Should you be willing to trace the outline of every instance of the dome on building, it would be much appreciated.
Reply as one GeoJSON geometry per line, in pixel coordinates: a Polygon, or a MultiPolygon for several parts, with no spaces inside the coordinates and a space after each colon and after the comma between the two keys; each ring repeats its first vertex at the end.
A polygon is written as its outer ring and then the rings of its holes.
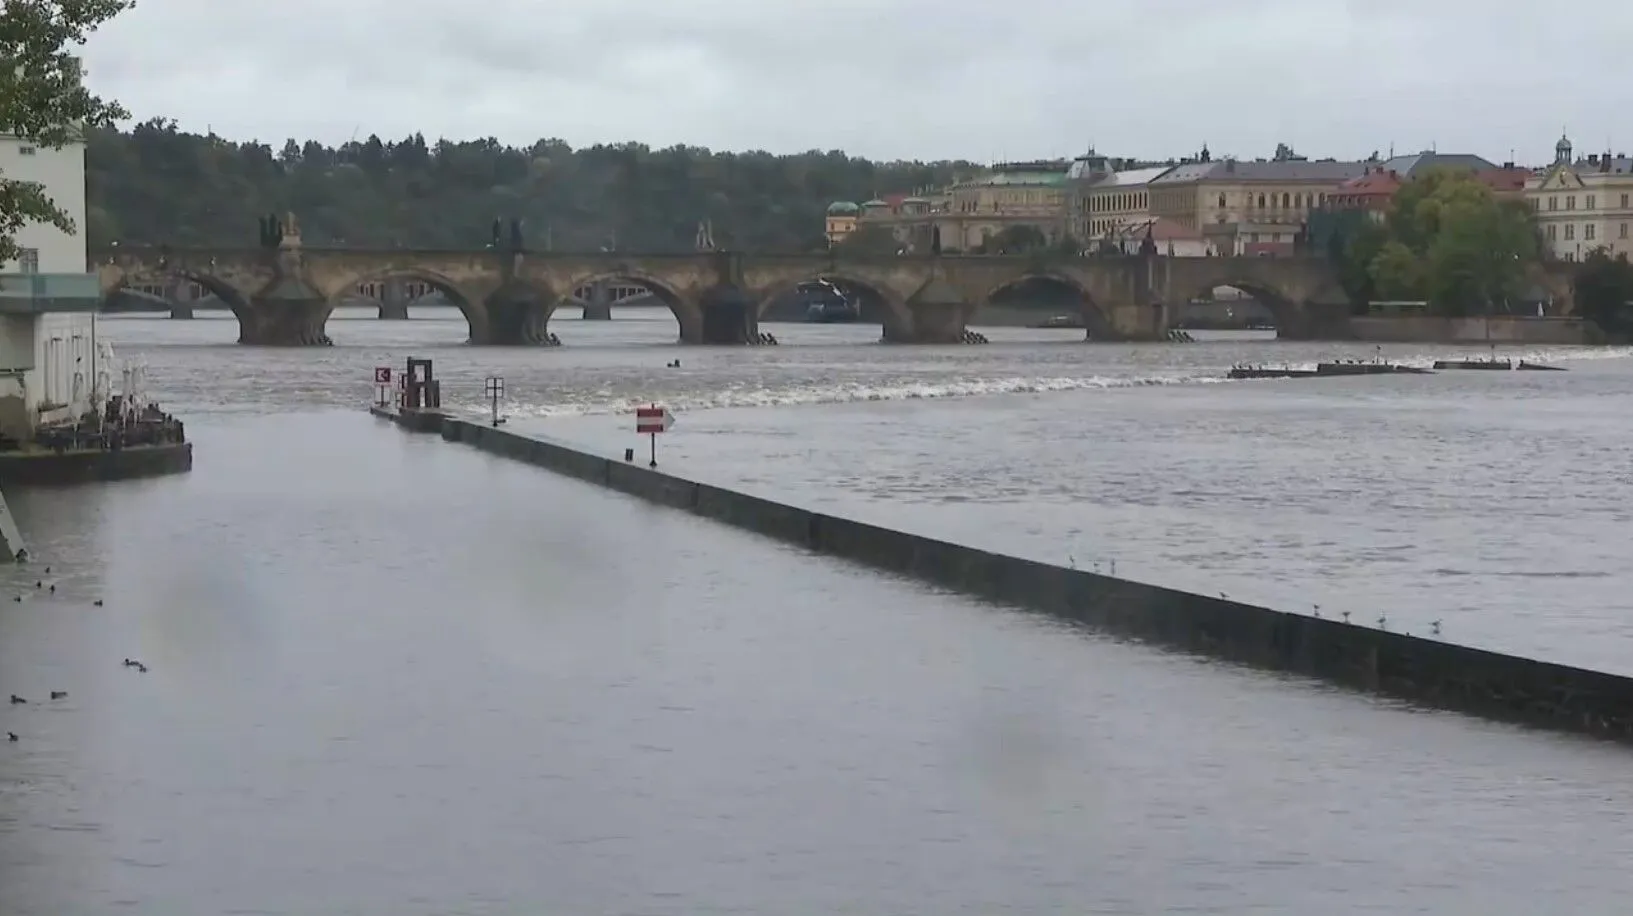
{"type": "Polygon", "coordinates": [[[846,201],[837,201],[830,204],[827,209],[827,213],[831,215],[848,215],[857,213],[860,209],[857,204],[846,201]]]}
{"type": "Polygon", "coordinates": [[[861,206],[864,208],[869,208],[888,207],[889,205],[885,200],[875,198],[866,202],[861,206]]]}
{"type": "Polygon", "coordinates": [[[1572,145],[1567,136],[1562,135],[1560,139],[1556,144],[1556,152],[1568,152],[1572,149],[1572,145]]]}
{"type": "Polygon", "coordinates": [[[909,197],[902,200],[903,205],[915,205],[913,204],[925,205],[929,205],[929,200],[921,197],[909,197]]]}

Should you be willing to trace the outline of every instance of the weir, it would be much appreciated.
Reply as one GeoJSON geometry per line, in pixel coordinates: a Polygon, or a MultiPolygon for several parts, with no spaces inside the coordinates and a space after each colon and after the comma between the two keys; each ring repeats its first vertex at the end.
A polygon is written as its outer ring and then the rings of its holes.
{"type": "Polygon", "coordinates": [[[458,419],[436,412],[373,407],[370,412],[415,432],[440,432],[443,438],[825,554],[998,602],[1042,612],[1096,629],[1158,645],[1273,670],[1289,672],[1367,692],[1474,715],[1633,742],[1633,678],[1468,647],[1334,620],[1296,614],[996,553],[816,512],[600,455],[561,442],[458,419]]]}

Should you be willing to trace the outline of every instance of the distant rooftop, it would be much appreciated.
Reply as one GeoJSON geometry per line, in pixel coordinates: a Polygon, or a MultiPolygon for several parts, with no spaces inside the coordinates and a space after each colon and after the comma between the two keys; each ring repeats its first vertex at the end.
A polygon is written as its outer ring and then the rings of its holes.
{"type": "Polygon", "coordinates": [[[1067,172],[1064,166],[1058,171],[1002,171],[960,182],[957,187],[1028,186],[1063,186],[1067,180],[1067,172]]]}
{"type": "Polygon", "coordinates": [[[1476,172],[1482,172],[1497,169],[1497,165],[1479,156],[1471,154],[1443,154],[1433,151],[1424,151],[1418,153],[1393,157],[1381,164],[1385,171],[1394,171],[1407,178],[1414,177],[1429,169],[1464,169],[1476,172]]]}
{"type": "Polygon", "coordinates": [[[1156,185],[1213,180],[1283,182],[1313,181],[1342,182],[1364,175],[1368,165],[1363,162],[1289,160],[1283,161],[1244,161],[1227,159],[1204,163],[1191,163],[1178,166],[1151,182],[1156,185]]]}
{"type": "Polygon", "coordinates": [[[1111,173],[1090,185],[1092,189],[1134,187],[1147,185],[1176,166],[1160,166],[1127,170],[1111,173]]]}

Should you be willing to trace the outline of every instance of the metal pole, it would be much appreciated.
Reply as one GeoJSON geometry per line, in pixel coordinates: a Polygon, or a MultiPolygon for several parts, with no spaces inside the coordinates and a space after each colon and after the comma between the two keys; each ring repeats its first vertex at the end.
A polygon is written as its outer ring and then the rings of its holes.
{"type": "Polygon", "coordinates": [[[656,455],[656,433],[649,434],[650,446],[650,459],[649,468],[657,468],[656,455]]]}
{"type": "Polygon", "coordinates": [[[496,428],[499,424],[498,405],[498,389],[497,385],[492,385],[490,389],[492,410],[492,426],[496,428]]]}

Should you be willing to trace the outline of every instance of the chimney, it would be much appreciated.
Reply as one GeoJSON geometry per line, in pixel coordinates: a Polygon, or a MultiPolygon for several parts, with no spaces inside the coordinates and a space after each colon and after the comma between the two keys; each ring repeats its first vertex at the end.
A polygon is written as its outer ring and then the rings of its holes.
{"type": "Polygon", "coordinates": [[[1505,161],[1502,166],[1504,170],[1511,170],[1515,169],[1515,165],[1514,161],[1510,160],[1511,161],[1505,161]]]}
{"type": "Polygon", "coordinates": [[[1588,164],[1596,166],[1599,164],[1599,158],[1598,154],[1588,154],[1588,164]]]}
{"type": "Polygon", "coordinates": [[[1233,158],[1225,160],[1225,171],[1228,173],[1234,173],[1236,170],[1236,162],[1233,158]]]}

